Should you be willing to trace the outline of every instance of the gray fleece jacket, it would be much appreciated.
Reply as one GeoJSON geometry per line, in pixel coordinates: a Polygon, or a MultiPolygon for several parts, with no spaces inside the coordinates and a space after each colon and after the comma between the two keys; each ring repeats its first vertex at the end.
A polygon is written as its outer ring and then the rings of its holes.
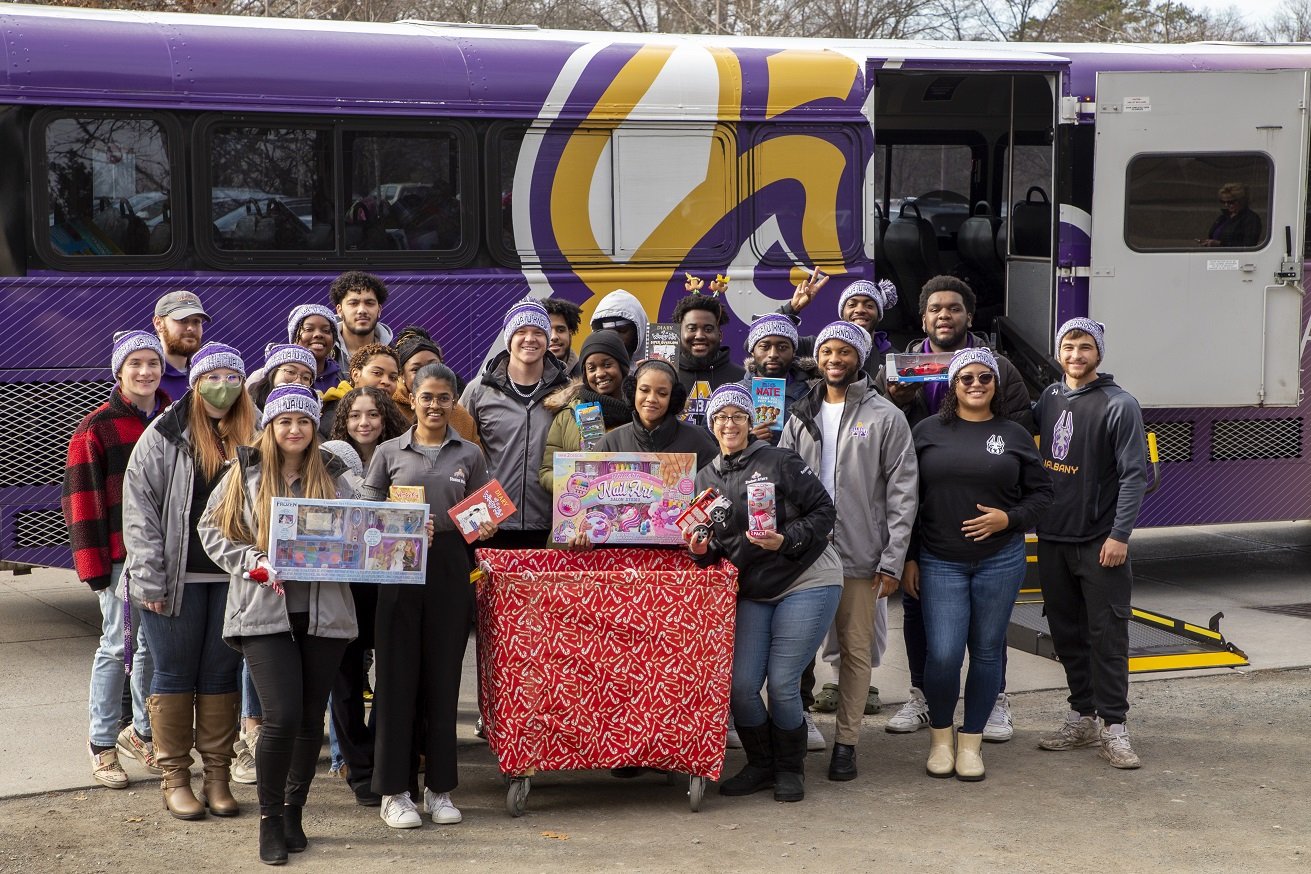
{"type": "MultiPolygon", "coordinates": [[[[873,390],[867,375],[848,386],[837,441],[834,503],[837,513],[833,536],[846,578],[869,579],[878,571],[900,580],[918,506],[918,464],[909,426],[901,410],[873,390]]],[[[789,409],[779,446],[797,451],[814,471],[820,471],[823,442],[819,421],[826,386],[822,380],[814,382],[808,394],[789,409]]]]}
{"type": "MultiPolygon", "coordinates": [[[[222,636],[232,646],[242,637],[283,633],[291,630],[286,598],[270,588],[243,578],[243,574],[255,567],[259,559],[267,556],[265,546],[233,541],[225,538],[215,526],[214,516],[229,488],[244,487],[246,491],[244,506],[245,525],[253,532],[256,528],[253,509],[261,471],[259,452],[251,447],[240,447],[237,461],[228,461],[227,471],[212,492],[198,530],[202,542],[211,559],[230,575],[222,636]]],[[[317,637],[354,639],[358,634],[355,604],[348,583],[328,582],[308,582],[308,634],[317,637]]],[[[329,473],[336,481],[338,499],[351,499],[356,496],[345,464],[329,451],[320,450],[329,473]]]]}

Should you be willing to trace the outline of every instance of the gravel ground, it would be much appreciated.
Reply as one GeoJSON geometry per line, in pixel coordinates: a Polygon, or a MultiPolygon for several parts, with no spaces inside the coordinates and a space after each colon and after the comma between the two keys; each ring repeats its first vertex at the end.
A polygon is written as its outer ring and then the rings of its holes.
{"type": "MultiPolygon", "coordinates": [[[[1303,669],[1200,677],[1181,676],[1132,686],[1131,732],[1145,766],[1136,772],[1115,771],[1089,750],[1052,754],[1036,749],[1037,738],[1057,724],[1065,706],[1058,691],[1013,695],[1017,732],[1011,744],[984,746],[989,779],[976,784],[930,779],[922,772],[928,733],[897,737],[881,731],[884,716],[867,718],[859,753],[860,779],[842,785],[826,781],[827,753],[810,755],[807,801],[777,805],[766,792],[746,799],[724,799],[710,791],[699,815],[687,810],[686,782],[671,787],[658,775],[623,782],[596,771],[535,777],[525,816],[513,820],[504,812],[505,794],[488,747],[472,742],[462,749],[463,784],[455,797],[466,818],[461,825],[392,832],[372,810],[356,807],[344,784],[321,771],[305,815],[310,850],[291,859],[290,866],[325,871],[375,872],[434,862],[447,871],[714,870],[1037,872],[1105,869],[1127,872],[1303,872],[1311,870],[1311,757],[1299,735],[1289,733],[1311,714],[1311,672],[1303,669]]],[[[0,802],[0,872],[89,871],[258,870],[253,786],[234,787],[246,810],[240,818],[177,822],[163,811],[157,787],[142,776],[129,790],[54,793],[0,802]]],[[[821,728],[831,738],[832,718],[819,717],[821,728]]],[[[733,752],[728,767],[739,767],[742,754],[733,752]]]]}

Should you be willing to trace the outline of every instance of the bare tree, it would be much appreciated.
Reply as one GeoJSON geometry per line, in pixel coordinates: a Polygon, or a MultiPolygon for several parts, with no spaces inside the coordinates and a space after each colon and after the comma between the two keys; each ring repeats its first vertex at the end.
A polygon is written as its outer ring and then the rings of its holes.
{"type": "Polygon", "coordinates": [[[1285,0],[1280,7],[1263,26],[1262,34],[1266,39],[1274,41],[1301,42],[1311,41],[1311,0],[1285,0]]]}

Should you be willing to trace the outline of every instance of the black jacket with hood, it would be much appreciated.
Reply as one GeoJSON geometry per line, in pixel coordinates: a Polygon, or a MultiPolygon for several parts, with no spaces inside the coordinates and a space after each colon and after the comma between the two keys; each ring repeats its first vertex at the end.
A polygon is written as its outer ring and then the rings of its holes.
{"type": "Polygon", "coordinates": [[[796,452],[771,446],[752,437],[746,449],[730,457],[719,456],[708,466],[699,470],[696,479],[697,492],[713,487],[732,501],[732,511],[723,524],[716,524],[708,553],[695,559],[704,566],[725,557],[738,568],[739,596],[751,600],[771,600],[783,594],[800,575],[815,562],[828,546],[836,517],[834,506],[818,477],[796,452]],[[772,482],[775,486],[777,530],[785,536],[782,548],[776,551],[766,550],[748,541],[747,484],[762,481],[772,482]]]}

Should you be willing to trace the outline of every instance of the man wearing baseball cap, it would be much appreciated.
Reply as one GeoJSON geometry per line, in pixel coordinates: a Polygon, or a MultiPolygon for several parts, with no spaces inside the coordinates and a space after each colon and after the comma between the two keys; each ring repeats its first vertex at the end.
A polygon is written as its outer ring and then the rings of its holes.
{"type": "Polygon", "coordinates": [[[197,295],[187,290],[174,290],[157,300],[154,312],[153,327],[162,344],[165,353],[164,370],[161,387],[173,401],[177,401],[189,389],[188,374],[190,358],[202,345],[204,323],[210,320],[197,295]]]}

